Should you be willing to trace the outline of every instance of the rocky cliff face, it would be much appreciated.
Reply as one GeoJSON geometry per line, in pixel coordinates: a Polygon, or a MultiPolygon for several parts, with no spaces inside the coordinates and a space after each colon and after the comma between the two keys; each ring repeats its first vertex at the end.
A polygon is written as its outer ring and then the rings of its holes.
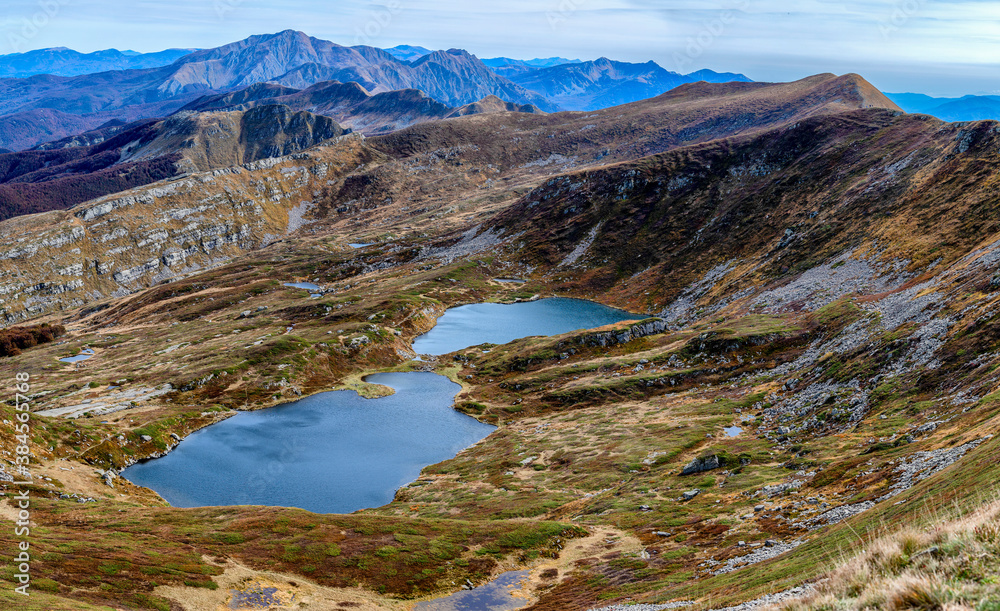
{"type": "Polygon", "coordinates": [[[120,295],[224,262],[242,252],[267,246],[300,227],[313,199],[329,182],[371,161],[373,154],[360,137],[346,136],[333,144],[306,152],[201,173],[182,179],[162,182],[89,202],[68,210],[15,218],[0,224],[0,235],[6,246],[0,250],[0,312],[8,323],[53,310],[78,306],[87,302],[120,295]]]}

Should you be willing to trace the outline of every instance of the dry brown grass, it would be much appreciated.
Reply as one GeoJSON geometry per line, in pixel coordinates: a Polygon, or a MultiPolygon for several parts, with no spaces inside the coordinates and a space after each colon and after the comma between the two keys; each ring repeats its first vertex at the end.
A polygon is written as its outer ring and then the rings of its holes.
{"type": "Polygon", "coordinates": [[[820,582],[813,593],[803,598],[788,601],[775,608],[785,611],[857,610],[882,609],[895,610],[957,611],[961,610],[992,611],[1000,608],[1000,500],[992,500],[973,513],[926,530],[908,528],[874,541],[820,582]]]}

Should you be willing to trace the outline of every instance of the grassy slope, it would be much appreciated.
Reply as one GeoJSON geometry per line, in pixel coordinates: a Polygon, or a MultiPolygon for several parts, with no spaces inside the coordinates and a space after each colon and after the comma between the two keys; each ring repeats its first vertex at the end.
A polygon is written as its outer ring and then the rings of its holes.
{"type": "Polygon", "coordinates": [[[782,604],[781,608],[790,611],[879,608],[894,610],[918,608],[945,608],[959,610],[991,611],[1000,608],[1000,548],[1000,507],[996,501],[986,501],[980,508],[954,520],[935,520],[933,524],[915,524],[884,537],[867,543],[863,552],[828,575],[814,593],[782,604]]]}
{"type": "MultiPolygon", "coordinates": [[[[121,602],[140,608],[168,609],[166,601],[151,591],[160,584],[215,588],[212,577],[222,571],[206,559],[233,557],[257,569],[296,572],[322,585],[337,587],[362,586],[381,593],[407,598],[438,590],[440,580],[485,580],[501,560],[514,553],[534,558],[553,551],[555,543],[582,534],[576,528],[552,522],[473,522],[365,515],[318,515],[295,509],[243,507],[182,510],[167,508],[152,509],[108,500],[91,507],[65,501],[36,501],[32,519],[38,523],[32,532],[33,571],[45,578],[36,580],[34,587],[99,603],[121,602]]],[[[15,544],[11,533],[0,534],[5,548],[15,544]]],[[[12,567],[3,567],[3,579],[12,580],[12,567]]]]}

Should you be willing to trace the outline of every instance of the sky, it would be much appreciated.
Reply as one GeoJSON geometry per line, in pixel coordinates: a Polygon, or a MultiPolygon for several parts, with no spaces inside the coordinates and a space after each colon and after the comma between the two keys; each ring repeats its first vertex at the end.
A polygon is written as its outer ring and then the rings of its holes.
{"type": "Polygon", "coordinates": [[[258,34],[294,29],[344,45],[366,44],[384,48],[406,43],[434,49],[463,48],[482,58],[503,56],[523,59],[554,56],[588,60],[604,56],[621,61],[642,62],[652,60],[669,70],[685,73],[703,68],[745,74],[756,81],[788,81],[819,73],[859,73],[883,91],[924,93],[937,96],[1000,93],[1000,1],[988,0],[727,0],[721,2],[685,0],[506,0],[502,2],[475,2],[468,0],[381,0],[377,2],[310,0],[7,0],[0,21],[0,54],[62,46],[86,52],[112,47],[147,52],[174,47],[209,48],[258,34]]]}

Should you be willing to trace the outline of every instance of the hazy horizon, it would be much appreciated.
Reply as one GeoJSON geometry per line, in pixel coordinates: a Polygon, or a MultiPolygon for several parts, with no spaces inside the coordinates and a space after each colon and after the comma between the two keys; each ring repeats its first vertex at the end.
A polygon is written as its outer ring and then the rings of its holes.
{"type": "Polygon", "coordinates": [[[76,4],[75,0],[11,0],[3,20],[2,55],[58,46],[86,52],[110,48],[150,53],[170,48],[211,48],[254,35],[293,29],[346,46],[363,44],[384,48],[407,44],[434,49],[463,48],[481,58],[503,56],[521,59],[556,56],[586,60],[604,56],[620,61],[641,62],[652,60],[668,70],[685,73],[700,69],[742,73],[757,81],[789,81],[820,73],[859,73],[883,91],[923,93],[936,96],[998,93],[992,52],[1000,38],[1000,5],[979,1],[911,0],[879,2],[808,0],[791,9],[773,0],[737,0],[706,9],[703,3],[685,1],[666,4],[639,0],[553,0],[539,4],[518,0],[500,6],[468,7],[468,3],[395,0],[379,3],[347,1],[332,9],[315,0],[291,0],[278,9],[253,0],[213,0],[209,2],[142,0],[123,6],[107,0],[76,4]]]}

